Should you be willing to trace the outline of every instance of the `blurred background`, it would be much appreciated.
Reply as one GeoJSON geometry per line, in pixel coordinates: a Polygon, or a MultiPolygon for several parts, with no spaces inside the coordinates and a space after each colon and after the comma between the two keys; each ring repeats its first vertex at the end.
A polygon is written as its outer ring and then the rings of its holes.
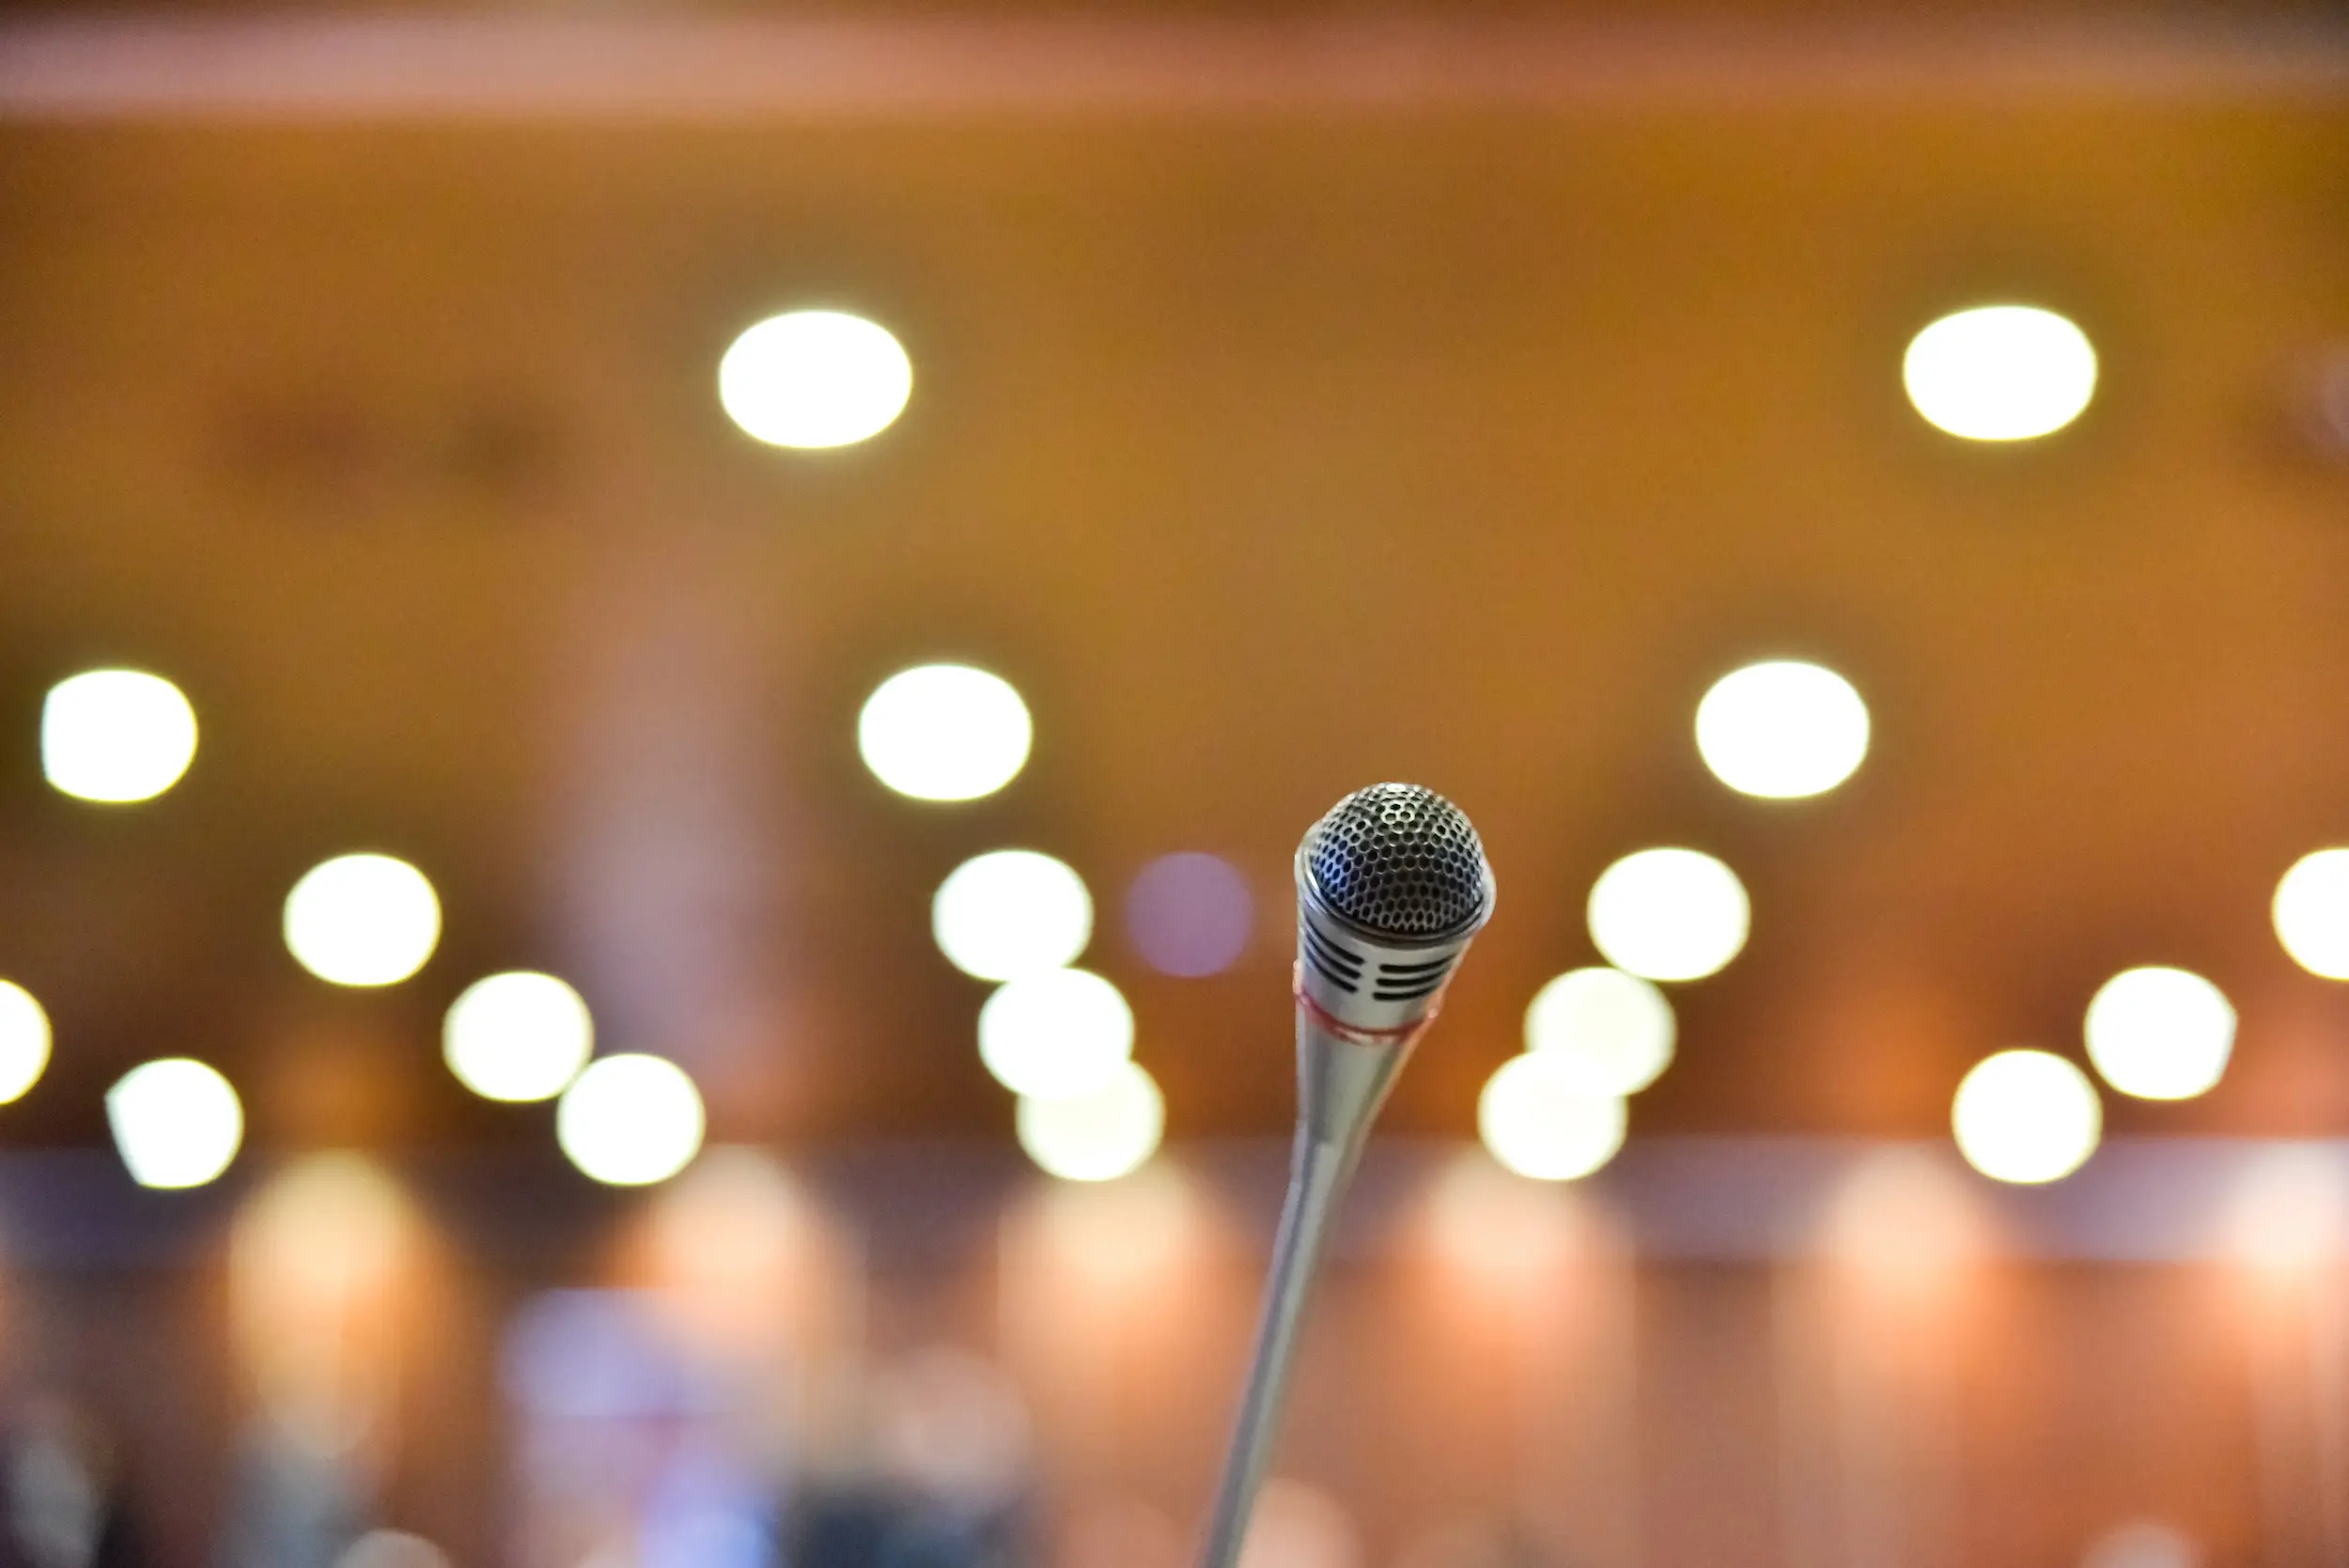
{"type": "Polygon", "coordinates": [[[1033,8],[999,0],[848,8],[386,1],[370,7],[0,6],[0,1565],[28,1568],[1174,1568],[1190,1561],[1240,1382],[1293,1118],[1291,854],[1333,800],[1380,779],[1426,784],[1470,814],[1498,873],[1498,911],[1389,1105],[1331,1258],[1247,1568],[2214,1568],[2349,1561],[2349,28],[2336,7],[1799,3],[1033,8]]]}

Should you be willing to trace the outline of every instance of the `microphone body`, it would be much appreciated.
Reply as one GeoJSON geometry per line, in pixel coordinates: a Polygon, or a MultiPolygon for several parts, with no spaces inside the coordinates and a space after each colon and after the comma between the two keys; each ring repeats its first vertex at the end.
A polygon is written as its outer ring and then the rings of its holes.
{"type": "Polygon", "coordinates": [[[1275,1438],[1310,1293],[1341,1201],[1392,1084],[1434,1015],[1460,956],[1491,912],[1494,882],[1472,827],[1450,801],[1414,785],[1381,784],[1346,798],[1307,836],[1298,855],[1299,949],[1295,972],[1299,1110],[1288,1189],[1272,1256],[1265,1304],[1246,1389],[1210,1522],[1201,1568],[1234,1568],[1275,1438]]]}

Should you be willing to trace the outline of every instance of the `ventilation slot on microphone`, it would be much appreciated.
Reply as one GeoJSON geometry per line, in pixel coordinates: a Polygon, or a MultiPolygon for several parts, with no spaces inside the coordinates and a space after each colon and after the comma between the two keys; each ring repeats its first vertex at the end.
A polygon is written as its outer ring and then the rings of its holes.
{"type": "Polygon", "coordinates": [[[1381,980],[1373,994],[1374,1001],[1397,1001],[1413,1000],[1429,995],[1440,988],[1448,978],[1448,970],[1427,976],[1411,979],[1381,980]]]}
{"type": "Polygon", "coordinates": [[[1357,992],[1361,978],[1361,959],[1329,942],[1307,925],[1299,924],[1300,946],[1315,969],[1332,984],[1349,994],[1357,992]]]}

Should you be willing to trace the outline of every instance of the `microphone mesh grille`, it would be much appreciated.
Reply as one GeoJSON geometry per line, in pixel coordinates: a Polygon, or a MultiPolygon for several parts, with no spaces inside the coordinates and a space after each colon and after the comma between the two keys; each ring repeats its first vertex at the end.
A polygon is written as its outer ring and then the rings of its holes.
{"type": "Polygon", "coordinates": [[[1339,802],[1308,833],[1304,847],[1305,862],[1325,908],[1373,936],[1393,939],[1437,938],[1459,930],[1484,913],[1486,877],[1481,841],[1465,815],[1440,795],[1414,784],[1382,784],[1355,792],[1339,802]]]}

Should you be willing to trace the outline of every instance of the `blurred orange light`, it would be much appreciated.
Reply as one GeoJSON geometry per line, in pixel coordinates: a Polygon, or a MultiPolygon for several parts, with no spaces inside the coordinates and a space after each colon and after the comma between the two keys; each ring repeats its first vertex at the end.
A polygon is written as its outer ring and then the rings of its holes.
{"type": "Polygon", "coordinates": [[[1872,1152],[1843,1177],[1828,1207],[1822,1235],[1825,1253],[1843,1272],[1875,1293],[1900,1297],[1931,1297],[1948,1289],[1961,1270],[1985,1250],[1985,1222],[1975,1199],[1955,1169],[1921,1149],[1895,1147],[1872,1152]]]}
{"type": "Polygon", "coordinates": [[[2302,1145],[2281,1144],[2261,1151],[2239,1178],[2224,1215],[2224,1247],[2233,1259],[2264,1276],[2281,1280],[2306,1277],[2340,1261],[2349,1247],[2349,1194],[2340,1164],[2321,1150],[2302,1145]]]}

